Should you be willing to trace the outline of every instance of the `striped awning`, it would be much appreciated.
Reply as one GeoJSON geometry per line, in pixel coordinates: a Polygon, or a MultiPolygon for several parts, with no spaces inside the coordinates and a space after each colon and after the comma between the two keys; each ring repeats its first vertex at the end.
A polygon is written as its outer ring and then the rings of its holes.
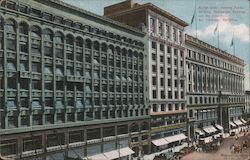
{"type": "Polygon", "coordinates": [[[239,120],[234,120],[234,123],[239,126],[244,124],[239,120]]]}
{"type": "Polygon", "coordinates": [[[223,127],[221,125],[215,124],[215,127],[219,129],[219,130],[223,130],[223,127]]]}
{"type": "Polygon", "coordinates": [[[205,135],[205,134],[201,129],[197,128],[196,127],[195,132],[198,133],[200,135],[205,135]]]}
{"type": "Polygon", "coordinates": [[[164,139],[166,140],[170,143],[178,141],[183,140],[187,138],[187,136],[186,136],[182,133],[180,134],[179,134],[167,137],[164,139]]]}
{"type": "Polygon", "coordinates": [[[245,124],[247,123],[243,118],[239,119],[245,124]]]}
{"type": "Polygon", "coordinates": [[[207,126],[203,127],[203,130],[207,133],[212,133],[217,131],[217,129],[211,125],[209,126],[207,126]]]}
{"type": "Polygon", "coordinates": [[[231,120],[229,123],[231,126],[236,127],[236,123],[235,125],[231,120]]]}

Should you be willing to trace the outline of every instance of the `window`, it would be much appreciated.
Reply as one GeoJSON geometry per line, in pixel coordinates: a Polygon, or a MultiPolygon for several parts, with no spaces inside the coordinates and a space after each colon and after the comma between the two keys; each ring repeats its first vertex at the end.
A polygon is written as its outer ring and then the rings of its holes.
{"type": "Polygon", "coordinates": [[[1,143],[0,149],[1,151],[1,155],[5,156],[6,155],[15,155],[17,151],[17,141],[16,139],[13,139],[9,140],[3,140],[1,143]]]}
{"type": "Polygon", "coordinates": [[[156,90],[151,91],[153,92],[153,98],[157,98],[156,90]]]}
{"type": "Polygon", "coordinates": [[[171,99],[172,99],[172,91],[168,91],[168,98],[171,99]]]}
{"type": "Polygon", "coordinates": [[[19,47],[20,45],[19,49],[20,47],[20,52],[28,53],[28,46],[26,42],[24,43],[20,42],[19,45],[20,43],[19,47]]]}
{"type": "Polygon", "coordinates": [[[182,31],[179,31],[179,41],[181,44],[183,40],[182,37],[182,31]]]}
{"type": "Polygon", "coordinates": [[[11,39],[7,39],[6,42],[6,46],[7,50],[16,51],[16,40],[11,39]]]}
{"type": "Polygon", "coordinates": [[[160,55],[160,62],[162,62],[163,64],[164,60],[164,56],[162,55],[160,55]]]}
{"type": "Polygon", "coordinates": [[[50,21],[52,20],[52,15],[48,13],[43,13],[43,18],[50,21]]]}
{"type": "Polygon", "coordinates": [[[41,125],[42,123],[42,115],[33,115],[32,120],[32,125],[41,125]]]}
{"type": "Polygon", "coordinates": [[[166,37],[169,38],[170,38],[170,26],[168,25],[166,25],[166,37]]]}
{"type": "Polygon", "coordinates": [[[62,33],[58,32],[56,32],[55,35],[55,42],[58,43],[63,43],[63,37],[62,33]]]}
{"type": "Polygon", "coordinates": [[[55,50],[56,58],[64,59],[63,58],[63,49],[57,48],[55,50]]]}
{"type": "Polygon", "coordinates": [[[160,73],[164,73],[164,67],[160,67],[160,73]]]}
{"type": "Polygon", "coordinates": [[[156,61],[156,57],[157,58],[155,53],[152,53],[152,60],[156,61]]]}
{"type": "Polygon", "coordinates": [[[33,61],[32,66],[32,72],[42,72],[40,71],[41,67],[40,69],[40,64],[38,63],[34,63],[33,61]]]}
{"type": "Polygon", "coordinates": [[[20,4],[19,5],[19,11],[23,13],[28,13],[28,7],[24,5],[20,4]]]}
{"type": "Polygon", "coordinates": [[[170,53],[172,52],[172,49],[169,45],[167,48],[167,52],[170,53]]]}
{"type": "Polygon", "coordinates": [[[173,104],[168,104],[168,111],[172,111],[173,110],[172,105],[173,104]]]}
{"type": "Polygon", "coordinates": [[[41,85],[40,81],[36,80],[32,80],[32,89],[36,90],[40,90],[41,86],[41,85]]]}
{"type": "Polygon", "coordinates": [[[102,138],[100,137],[101,135],[100,129],[98,128],[94,129],[88,129],[87,132],[87,140],[98,139],[102,138]]]}
{"type": "Polygon", "coordinates": [[[163,23],[161,22],[159,22],[158,27],[158,32],[160,36],[163,36],[163,23]]]}
{"type": "Polygon", "coordinates": [[[53,39],[52,31],[48,29],[45,29],[43,32],[43,37],[45,41],[52,41],[53,39]]]}
{"type": "Polygon", "coordinates": [[[9,61],[7,63],[7,70],[14,71],[16,71],[16,66],[15,62],[9,61]]]}
{"type": "Polygon", "coordinates": [[[37,27],[32,27],[31,30],[31,37],[34,38],[41,38],[41,32],[39,28],[37,27]]]}
{"type": "Polygon", "coordinates": [[[161,111],[165,111],[165,105],[163,104],[161,104],[161,111]]]}
{"type": "Polygon", "coordinates": [[[27,24],[23,22],[24,23],[20,23],[19,26],[19,33],[27,35],[28,33],[28,25],[27,24]]]}
{"type": "Polygon", "coordinates": [[[155,49],[156,51],[156,42],[152,42],[152,49],[155,49]]]}
{"type": "Polygon", "coordinates": [[[154,72],[155,74],[156,70],[156,65],[152,65],[152,72],[154,72]]]}
{"type": "Polygon", "coordinates": [[[176,28],[173,28],[173,40],[176,41],[177,41],[177,35],[176,28]]]}
{"type": "Polygon", "coordinates": [[[40,55],[41,54],[41,50],[40,47],[41,49],[40,45],[35,44],[31,44],[31,53],[33,54],[40,55]]]}
{"type": "Polygon", "coordinates": [[[155,31],[155,19],[151,18],[150,19],[150,31],[154,33],[155,31]]]}
{"type": "Polygon", "coordinates": [[[16,33],[16,31],[15,22],[12,20],[7,20],[5,23],[5,28],[6,32],[15,33],[16,33]]]}
{"type": "Polygon", "coordinates": [[[39,17],[41,16],[41,11],[33,8],[31,8],[30,11],[30,13],[32,16],[39,17]]]}
{"type": "Polygon", "coordinates": [[[8,99],[7,102],[7,108],[16,108],[17,107],[15,99],[8,99]]]}
{"type": "Polygon", "coordinates": [[[165,97],[165,91],[163,89],[161,92],[161,99],[164,99],[165,97]]]}
{"type": "Polygon", "coordinates": [[[161,78],[160,80],[161,86],[164,86],[164,78],[161,78]]]}

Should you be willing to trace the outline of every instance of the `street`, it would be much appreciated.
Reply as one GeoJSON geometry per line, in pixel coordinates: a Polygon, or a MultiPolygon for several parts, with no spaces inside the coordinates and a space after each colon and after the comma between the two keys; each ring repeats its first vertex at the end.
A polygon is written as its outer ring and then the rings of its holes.
{"type": "Polygon", "coordinates": [[[250,145],[249,141],[250,139],[250,132],[248,132],[248,135],[244,136],[243,134],[239,135],[239,137],[237,140],[235,136],[231,137],[225,138],[219,148],[218,151],[208,153],[202,152],[193,152],[181,158],[183,159],[180,160],[250,160],[250,148],[243,148],[241,153],[233,153],[233,151],[232,146],[235,145],[242,145],[244,141],[248,140],[248,145],[250,145]]]}

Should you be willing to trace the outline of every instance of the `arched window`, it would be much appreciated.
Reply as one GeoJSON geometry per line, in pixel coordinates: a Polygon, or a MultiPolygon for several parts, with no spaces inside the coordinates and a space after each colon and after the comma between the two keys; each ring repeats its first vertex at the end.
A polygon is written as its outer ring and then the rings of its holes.
{"type": "Polygon", "coordinates": [[[92,42],[90,41],[92,40],[87,39],[86,41],[85,48],[90,49],[91,49],[92,42]]]}
{"type": "Polygon", "coordinates": [[[126,57],[127,53],[127,51],[124,47],[122,50],[122,56],[126,57]]]}
{"type": "Polygon", "coordinates": [[[19,25],[19,33],[27,35],[28,33],[28,27],[27,23],[23,22],[22,21],[19,25]]]}
{"type": "Polygon", "coordinates": [[[133,55],[132,50],[128,50],[128,57],[132,58],[133,55]]]}
{"type": "Polygon", "coordinates": [[[133,55],[134,55],[134,58],[137,58],[138,56],[138,52],[135,51],[133,55]]]}
{"type": "Polygon", "coordinates": [[[112,53],[113,55],[114,51],[114,46],[113,45],[109,45],[108,49],[108,53],[112,53]]]}
{"type": "Polygon", "coordinates": [[[60,32],[56,32],[55,35],[55,42],[58,43],[63,43],[63,34],[60,32]]]}
{"type": "Polygon", "coordinates": [[[140,60],[143,60],[143,53],[141,52],[140,51],[139,56],[140,60]]]}
{"type": "Polygon", "coordinates": [[[66,44],[73,45],[73,36],[71,35],[67,35],[66,38],[66,44]]]}
{"type": "Polygon", "coordinates": [[[16,26],[14,21],[12,20],[7,20],[5,24],[5,30],[8,32],[16,33],[16,26]]]}
{"type": "Polygon", "coordinates": [[[81,47],[83,46],[83,39],[81,37],[77,37],[76,40],[76,46],[81,47]]]}
{"type": "Polygon", "coordinates": [[[101,48],[102,52],[107,52],[107,45],[104,43],[102,43],[101,48]]]}
{"type": "Polygon", "coordinates": [[[31,29],[31,37],[36,38],[41,38],[41,31],[39,27],[35,26],[34,25],[31,29]]]}
{"type": "Polygon", "coordinates": [[[94,50],[100,51],[99,50],[100,47],[99,42],[95,41],[94,44],[94,50]]]}
{"type": "Polygon", "coordinates": [[[119,55],[121,54],[121,50],[120,47],[116,47],[115,50],[116,48],[116,54],[119,55]]]}
{"type": "Polygon", "coordinates": [[[43,32],[44,40],[47,41],[53,41],[53,34],[51,30],[49,29],[45,29],[43,32]]]}

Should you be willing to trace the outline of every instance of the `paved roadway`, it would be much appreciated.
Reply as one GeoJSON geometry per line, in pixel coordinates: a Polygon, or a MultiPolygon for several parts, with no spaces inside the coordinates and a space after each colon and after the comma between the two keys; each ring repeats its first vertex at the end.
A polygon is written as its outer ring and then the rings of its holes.
{"type": "Polygon", "coordinates": [[[193,152],[181,158],[183,159],[180,160],[250,160],[250,148],[246,148],[241,151],[243,152],[238,154],[236,153],[232,153],[230,147],[231,146],[234,144],[241,144],[241,147],[243,142],[243,141],[248,140],[248,142],[250,142],[250,130],[245,137],[243,134],[239,135],[239,139],[238,137],[237,141],[235,137],[231,137],[225,138],[218,150],[219,151],[209,153],[199,152],[193,152]]]}

